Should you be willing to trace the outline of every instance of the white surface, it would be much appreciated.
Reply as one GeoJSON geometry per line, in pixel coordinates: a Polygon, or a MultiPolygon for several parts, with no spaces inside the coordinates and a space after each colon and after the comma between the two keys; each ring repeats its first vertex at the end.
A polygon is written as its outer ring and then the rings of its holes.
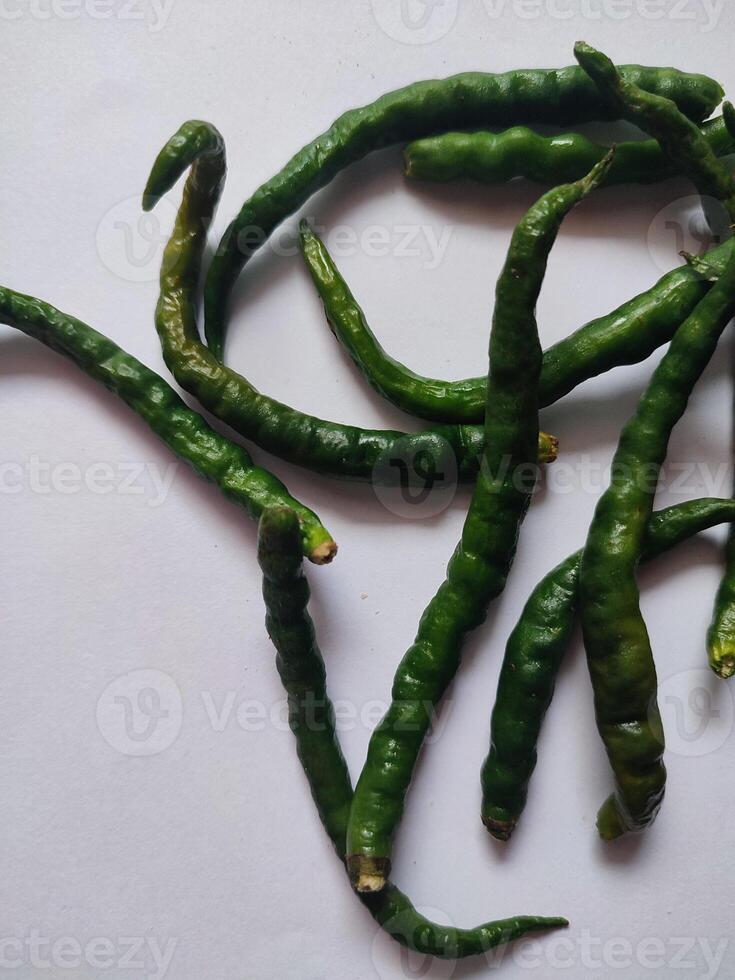
{"type": "MultiPolygon", "coordinates": [[[[422,965],[403,957],[355,901],[316,817],[289,735],[276,720],[282,695],[265,632],[253,526],[168,453],[126,407],[34,342],[2,327],[1,462],[23,466],[23,491],[3,494],[0,521],[5,561],[1,780],[4,859],[0,885],[0,937],[23,943],[22,967],[12,968],[17,946],[6,944],[4,977],[359,980],[486,975],[482,963],[422,965]],[[134,696],[137,686],[158,686],[168,715],[149,742],[127,743],[113,698],[134,696]],[[113,492],[92,492],[82,481],[99,462],[108,466],[113,492]],[[151,952],[169,943],[174,956],[164,970],[151,952]],[[32,479],[33,458],[60,471],[32,479]],[[60,944],[32,955],[34,935],[60,944]],[[151,476],[173,480],[160,501],[151,476]]],[[[711,72],[733,91],[732,13],[700,2],[570,3],[517,5],[444,0],[421,29],[396,28],[395,3],[177,2],[162,15],[151,5],[3,3],[2,282],[45,298],[97,327],[165,374],[152,324],[157,268],[136,227],[139,195],[157,149],[186,117],[216,122],[226,137],[230,169],[215,238],[247,195],[341,112],[411,80],[466,70],[568,64],[580,35],[621,59],[711,72]]],[[[732,694],[704,671],[704,632],[721,567],[713,532],[644,573],[643,601],[667,694],[669,786],[663,813],[644,839],[604,848],[595,837],[594,814],[612,783],[594,723],[581,643],[574,642],[545,731],[528,807],[511,846],[497,849],[480,825],[478,776],[503,645],[533,584],[583,539],[596,496],[576,486],[572,493],[546,492],[528,516],[511,582],[487,625],[471,642],[433,743],[422,759],[396,844],[395,879],[419,905],[461,925],[522,912],[567,914],[570,931],[506,953],[502,977],[732,977],[735,963],[732,929],[732,694]],[[699,724],[686,699],[704,683],[715,698],[699,739],[688,741],[676,729],[677,702],[691,733],[699,724]]],[[[387,348],[420,371],[456,377],[483,372],[493,286],[512,226],[536,193],[533,188],[405,187],[395,149],[352,168],[304,209],[329,228],[382,226],[397,246],[405,225],[450,236],[444,256],[339,254],[340,265],[387,348]]],[[[364,487],[343,487],[255,453],[323,516],[342,546],[335,566],[308,572],[333,697],[359,716],[343,723],[343,744],[354,774],[362,763],[376,704],[386,702],[393,672],[456,541],[468,498],[465,490],[433,521],[398,520],[364,487]]],[[[368,390],[334,343],[298,258],[266,254],[251,263],[239,294],[228,357],[262,388],[310,412],[367,425],[410,425],[368,390]]],[[[552,259],[538,314],[545,345],[648,286],[676,260],[659,211],[692,193],[682,180],[661,187],[603,191],[569,219],[552,259]]],[[[654,360],[584,385],[542,419],[562,441],[565,472],[605,466],[654,360]]],[[[661,504],[728,489],[730,390],[726,341],[702,381],[672,443],[671,460],[699,467],[685,485],[658,496],[661,504]],[[720,479],[713,489],[701,482],[705,466],[720,479]]],[[[159,227],[167,233],[178,187],[159,227]]]]}

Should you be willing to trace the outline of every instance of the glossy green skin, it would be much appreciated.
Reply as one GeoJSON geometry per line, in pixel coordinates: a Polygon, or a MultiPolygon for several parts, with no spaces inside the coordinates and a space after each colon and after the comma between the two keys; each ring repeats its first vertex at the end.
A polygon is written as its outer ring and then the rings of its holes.
{"type": "MultiPolygon", "coordinates": [[[[710,288],[710,281],[723,270],[734,247],[731,240],[703,256],[664,276],[648,291],[630,300],[613,312],[589,322],[545,351],[539,389],[540,405],[544,407],[554,403],[581,383],[614,367],[643,361],[660,346],[670,341],[676,330],[710,288]]],[[[322,298],[330,327],[370,385],[386,399],[409,414],[434,421],[459,424],[474,438],[474,429],[465,423],[481,422],[485,414],[486,377],[447,381],[417,375],[386,352],[370,329],[364,314],[335,265],[324,244],[307,225],[301,225],[302,254],[322,298]]]]}
{"type": "MultiPolygon", "coordinates": [[[[611,117],[611,112],[583,71],[573,66],[548,70],[518,70],[501,74],[465,73],[441,80],[422,81],[386,94],[369,105],[345,112],[328,130],[299,151],[279,173],[258,188],[226,230],[208,272],[204,295],[207,341],[215,356],[223,358],[228,300],[240,270],[280,223],[304,204],[306,200],[345,167],[378,149],[451,129],[510,125],[525,122],[564,124],[611,117]]],[[[698,122],[709,116],[723,98],[720,84],[702,75],[689,75],[670,69],[627,66],[620,68],[625,78],[675,100],[682,110],[698,122]]]]}
{"type": "MultiPolygon", "coordinates": [[[[407,475],[411,485],[433,486],[437,474],[457,474],[460,480],[474,479],[482,454],[483,429],[478,426],[440,426],[413,435],[391,430],[371,430],[325,421],[293,409],[257,391],[244,377],[221,363],[201,341],[198,332],[194,296],[207,230],[217,205],[225,172],[224,149],[219,133],[208,123],[194,121],[184,124],[158,155],[144,195],[144,207],[149,210],[191,164],[172,235],[165,249],[161,275],[161,291],[156,311],[156,325],[166,363],[179,384],[217,417],[263,448],[293,463],[333,477],[393,485],[398,475],[390,462],[397,457],[413,463],[407,475]]],[[[541,457],[549,447],[544,443],[541,457]]]]}
{"type": "MultiPolygon", "coordinates": [[[[313,623],[308,613],[309,587],[303,575],[294,515],[284,507],[265,511],[261,519],[259,537],[259,559],[263,573],[263,592],[267,611],[266,626],[277,652],[277,668],[288,697],[290,727],[296,739],[296,747],[320,817],[340,859],[344,861],[347,821],[353,794],[349,773],[336,735],[333,709],[327,693],[325,665],[316,641],[313,623]]],[[[446,959],[456,959],[481,954],[492,948],[534,931],[566,925],[566,919],[523,916],[486,923],[473,929],[461,929],[433,923],[418,913],[406,895],[389,883],[381,893],[360,897],[376,921],[398,942],[422,953],[446,959]]]]}
{"type": "MultiPolygon", "coordinates": [[[[482,820],[491,834],[501,841],[509,839],[525,806],[529,784],[537,759],[537,744],[543,720],[551,702],[558,673],[573,630],[577,607],[581,549],[556,566],[534,589],[507,644],[492,715],[490,750],[481,770],[482,802],[482,820]]],[[[701,531],[721,523],[732,521],[735,516],[735,501],[705,498],[674,506],[652,515],[647,527],[643,545],[642,560],[655,558],[701,531]]]]}
{"type": "Polygon", "coordinates": [[[459,543],[447,567],[446,578],[423,613],[414,642],[402,659],[394,679],[391,705],[370,739],[366,761],[356,787],[347,834],[347,865],[357,890],[378,890],[389,871],[393,835],[401,817],[408,786],[434,710],[458,669],[465,635],[484,621],[489,602],[503,591],[515,552],[518,531],[530,501],[538,427],[538,382],[542,358],[534,310],[545,273],[547,259],[564,216],[599,180],[605,169],[600,164],[586,180],[550,191],[531,208],[516,228],[498,284],[489,347],[488,404],[485,425],[485,453],[459,543]]]}
{"type": "MultiPolygon", "coordinates": [[[[404,150],[405,176],[411,179],[444,182],[460,179],[470,179],[487,184],[497,184],[521,177],[547,185],[579,179],[610,150],[578,133],[572,132],[545,137],[522,125],[500,132],[450,132],[410,143],[404,150]]],[[[677,169],[664,153],[656,140],[618,142],[615,157],[606,180],[606,185],[629,183],[649,184],[677,175],[677,169]]],[[[703,123],[702,132],[717,158],[735,153],[735,138],[730,134],[722,117],[703,123]]]]}
{"type": "Polygon", "coordinates": [[[723,203],[731,220],[735,222],[735,180],[727,169],[720,164],[712,147],[700,129],[668,98],[645,91],[634,82],[623,77],[610,59],[601,52],[582,42],[575,44],[575,57],[597,86],[602,97],[607,100],[612,110],[643,129],[657,140],[666,155],[678,171],[690,177],[702,195],[708,195],[723,203]]]}
{"type": "Polygon", "coordinates": [[[693,387],[711,358],[720,335],[735,311],[735,260],[733,256],[718,281],[676,333],[640,401],[637,410],[623,430],[612,466],[611,484],[598,503],[583,554],[580,573],[580,614],[594,694],[597,722],[615,777],[616,791],[600,809],[597,829],[605,840],[645,828],[654,819],[662,801],[665,784],[665,769],[662,761],[664,737],[656,701],[657,677],[647,631],[640,609],[635,571],[641,556],[646,525],[651,514],[656,482],[652,477],[664,462],[671,430],[684,412],[693,387]]]}
{"type": "Polygon", "coordinates": [[[200,475],[216,484],[223,494],[257,520],[266,508],[281,504],[289,506],[298,515],[302,548],[305,555],[319,565],[330,561],[336,552],[336,546],[331,536],[314,513],[290,496],[285,486],[268,471],[255,466],[247,451],[212,429],[203,418],[189,408],[163,379],[109,339],[89,326],[38,299],[0,286],[0,322],[16,328],[65,356],[89,376],[103,384],[132,408],[159,437],[200,475]]]}

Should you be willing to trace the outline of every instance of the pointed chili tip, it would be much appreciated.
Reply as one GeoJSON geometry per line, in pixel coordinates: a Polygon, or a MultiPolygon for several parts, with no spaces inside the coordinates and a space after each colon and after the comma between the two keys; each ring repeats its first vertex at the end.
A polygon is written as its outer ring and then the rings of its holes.
{"type": "Polygon", "coordinates": [[[578,40],[574,46],[574,54],[577,61],[581,63],[581,61],[589,57],[600,55],[600,52],[583,40],[578,40]]]}
{"type": "Polygon", "coordinates": [[[299,243],[302,253],[305,253],[308,247],[318,242],[318,236],[306,218],[301,218],[298,226],[299,236],[299,243]]]}
{"type": "Polygon", "coordinates": [[[148,212],[153,209],[160,199],[161,195],[150,190],[147,184],[142,197],[142,207],[143,211],[148,212]]]}
{"type": "Polygon", "coordinates": [[[567,928],[570,924],[568,919],[564,917],[557,916],[555,917],[548,917],[545,921],[550,928],[567,928]]]}
{"type": "Polygon", "coordinates": [[[605,155],[589,172],[582,180],[581,186],[585,194],[596,189],[603,183],[609,172],[617,151],[617,146],[614,144],[605,155]]]}
{"type": "Polygon", "coordinates": [[[718,270],[710,265],[705,258],[693,254],[683,249],[679,254],[683,257],[689,268],[703,279],[710,282],[717,282],[720,274],[718,270]]]}
{"type": "Polygon", "coordinates": [[[575,57],[582,68],[597,84],[602,78],[610,84],[618,78],[618,71],[614,63],[606,54],[583,41],[578,41],[574,46],[575,57]]]}

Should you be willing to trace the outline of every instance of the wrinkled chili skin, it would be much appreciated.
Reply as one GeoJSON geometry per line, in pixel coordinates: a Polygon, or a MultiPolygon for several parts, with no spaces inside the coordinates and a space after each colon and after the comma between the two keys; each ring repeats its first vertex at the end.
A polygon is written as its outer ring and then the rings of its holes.
{"type": "MultiPolygon", "coordinates": [[[[604,840],[643,830],[655,819],[663,798],[667,776],[663,761],[664,735],[656,699],[657,677],[647,630],[641,613],[635,571],[641,556],[645,527],[652,510],[655,486],[649,475],[663,465],[672,428],[684,412],[693,387],[712,356],[720,336],[735,310],[735,258],[731,258],[720,278],[676,332],[634,414],[623,430],[612,465],[611,483],[598,503],[582,557],[579,588],[581,620],[594,696],[597,722],[615,777],[615,791],[599,811],[597,827],[604,840]]],[[[655,137],[671,161],[694,182],[700,193],[720,200],[731,217],[735,214],[735,180],[714,154],[699,130],[671,101],[647,92],[622,77],[608,57],[580,41],[575,46],[575,56],[616,111],[655,137]]]]}
{"type": "MultiPolygon", "coordinates": [[[[577,65],[559,69],[514,70],[503,74],[466,73],[440,80],[421,81],[384,95],[371,104],[344,113],[325,132],[299,151],[279,172],[254,192],[224,233],[208,273],[204,291],[205,329],[208,345],[219,361],[223,357],[229,296],[241,269],[279,224],[341,170],[377,149],[455,128],[502,126],[534,122],[560,125],[615,117],[588,77],[577,65]]],[[[625,66],[621,70],[625,78],[675,100],[682,110],[698,122],[708,117],[724,96],[720,84],[705,76],[684,74],[673,69],[625,66]]]]}
{"type": "MultiPolygon", "coordinates": [[[[404,148],[404,173],[408,179],[441,182],[468,179],[486,184],[497,184],[521,177],[547,186],[578,179],[605,156],[610,148],[596,143],[580,133],[571,132],[545,137],[524,125],[499,132],[449,132],[410,143],[404,148]]],[[[655,183],[678,175],[677,166],[665,155],[656,139],[616,143],[616,157],[604,185],[655,183]]],[[[735,153],[735,141],[723,117],[702,123],[702,132],[717,158],[735,153]]]]}
{"type": "MultiPolygon", "coordinates": [[[[340,859],[344,860],[347,823],[353,793],[350,777],[335,729],[334,711],[327,692],[325,665],[316,640],[314,626],[308,611],[309,587],[302,570],[297,521],[289,508],[275,507],[264,512],[259,525],[258,557],[263,573],[263,592],[266,608],[266,628],[277,652],[276,665],[288,699],[289,725],[295,737],[297,751],[321,820],[340,859]]],[[[566,925],[566,919],[522,916],[486,923],[473,929],[462,929],[434,923],[419,914],[405,894],[390,883],[379,893],[360,897],[374,918],[398,943],[422,953],[444,959],[458,959],[480,954],[531,932],[566,925]]]]}
{"type": "MultiPolygon", "coordinates": [[[[264,449],[284,459],[330,477],[394,485],[397,478],[396,462],[407,461],[406,477],[412,485],[430,486],[444,473],[463,481],[473,480],[482,457],[483,429],[479,426],[437,426],[414,435],[392,430],[371,430],[327,421],[302,413],[257,391],[243,376],[222,364],[200,340],[196,316],[195,291],[206,234],[220,196],[225,171],[224,148],[219,133],[208,123],[193,121],[185,123],[158,155],[144,194],[144,207],[149,210],[191,165],[173,230],[163,255],[160,296],[156,310],[156,323],[165,362],[180,385],[214,415],[264,449]]],[[[554,458],[554,446],[545,438],[540,447],[542,461],[554,458]]]]}
{"type": "Polygon", "coordinates": [[[716,283],[676,333],[630,421],[624,427],[612,465],[611,482],[598,503],[583,554],[580,572],[580,615],[594,695],[597,725],[606,747],[617,787],[598,814],[598,830],[605,840],[646,828],[654,819],[662,802],[666,776],[663,761],[664,736],[656,699],[657,679],[647,630],[641,612],[635,574],[655,491],[651,475],[664,461],[671,431],[685,410],[691,390],[713,354],[720,335],[735,311],[735,256],[716,283]]]}
{"type": "Polygon", "coordinates": [[[246,450],[213,430],[197,412],[192,411],[163,379],[109,339],[89,326],[38,299],[0,286],[0,321],[25,333],[66,357],[92,378],[103,384],[133,409],[156,435],[199,474],[216,485],[225,496],[246,511],[251,518],[257,519],[265,508],[281,504],[291,507],[300,521],[301,546],[305,555],[317,564],[329,562],[336,552],[335,543],[316,515],[289,495],[284,485],[270,473],[254,464],[246,450]]]}
{"type": "MultiPolygon", "coordinates": [[[[557,565],[533,590],[507,643],[491,720],[490,750],[481,770],[482,802],[481,817],[489,832],[499,840],[509,840],[525,806],[529,783],[536,764],[538,739],[543,721],[551,702],[558,673],[573,630],[577,608],[581,549],[557,565]]],[[[735,501],[703,498],[671,507],[653,514],[647,526],[642,555],[644,561],[655,558],[705,529],[734,520],[735,501]]]]}
{"type": "Polygon", "coordinates": [[[490,334],[484,456],[459,543],[449,563],[445,580],[421,616],[416,638],[399,665],[393,684],[391,705],[370,739],[366,761],[356,786],[347,833],[347,866],[357,891],[379,891],[389,873],[392,839],[403,810],[405,797],[434,710],[458,669],[465,635],[484,621],[489,602],[503,591],[515,553],[519,528],[530,502],[538,428],[538,382],[542,358],[534,310],[544,278],[548,256],[566,213],[596,186],[609,163],[608,159],[582,181],[552,190],[533,205],[516,228],[496,288],[496,299],[490,334]]]}
{"type": "MultiPolygon", "coordinates": [[[[655,349],[668,342],[725,266],[734,246],[731,239],[704,255],[665,275],[649,290],[624,303],[621,307],[580,327],[544,352],[539,393],[542,408],[554,403],[583,382],[613,368],[645,360],[655,349]]],[[[485,417],[486,377],[447,381],[418,375],[386,352],[371,330],[365,316],[322,241],[304,222],[301,231],[302,254],[325,306],[328,324],[369,384],[387,400],[409,414],[438,423],[462,425],[467,441],[479,447],[478,432],[469,423],[480,423],[485,417]]],[[[545,461],[542,445],[539,460],[545,461]]],[[[470,469],[460,466],[462,475],[470,469]]]]}

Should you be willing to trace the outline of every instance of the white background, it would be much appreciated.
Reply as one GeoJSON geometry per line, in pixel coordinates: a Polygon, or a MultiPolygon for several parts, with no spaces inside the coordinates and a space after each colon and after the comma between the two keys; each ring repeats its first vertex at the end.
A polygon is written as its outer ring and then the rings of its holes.
{"type": "MultiPolygon", "coordinates": [[[[0,461],[5,465],[0,517],[4,557],[1,810],[0,938],[24,944],[17,969],[17,945],[6,944],[0,976],[160,978],[152,950],[170,945],[170,980],[360,980],[487,975],[483,962],[428,965],[403,957],[356,901],[319,823],[288,733],[277,720],[281,691],[263,621],[253,524],[171,456],[130,411],[57,355],[2,327],[0,461]],[[152,684],[169,714],[140,758],[127,754],[120,701],[152,684]],[[84,485],[102,471],[113,481],[106,495],[84,485]],[[150,475],[173,480],[161,500],[150,475]],[[61,943],[32,954],[34,936],[61,943]]],[[[568,65],[578,36],[604,47],[615,59],[709,71],[733,92],[732,9],[690,2],[522,4],[449,0],[426,11],[426,26],[405,26],[395,0],[308,3],[188,2],[101,5],[3,0],[3,137],[0,143],[3,284],[40,296],[95,326],[165,375],[152,322],[159,251],[149,254],[146,236],[165,237],[180,190],[172,192],[153,226],[139,225],[138,197],[158,148],[186,117],[212,120],[226,136],[230,172],[215,229],[217,238],[244,198],[344,110],[416,79],[462,71],[568,65]]],[[[708,533],[642,574],[643,603],[658,661],[669,744],[669,785],[662,814],[643,839],[602,846],[593,819],[612,782],[593,720],[589,683],[579,638],[573,644],[543,736],[527,811],[510,846],[496,846],[480,825],[478,771],[487,749],[490,710],[505,640],[536,580],[584,539],[597,494],[578,485],[580,473],[605,466],[654,364],[655,358],[588,383],[543,414],[543,425],[559,436],[572,491],[541,493],[528,516],[509,587],[468,649],[433,743],[420,761],[395,849],[395,881],[434,916],[463,925],[518,913],[567,914],[570,931],[508,952],[498,977],[732,977],[733,695],[705,671],[704,636],[719,575],[721,534],[708,533]]],[[[347,225],[359,244],[335,255],[381,341],[416,370],[450,378],[483,373],[494,284],[513,225],[538,192],[534,187],[406,186],[397,147],[353,166],[303,210],[328,229],[347,225]],[[371,224],[388,230],[389,254],[371,255],[358,241],[371,224]],[[436,261],[426,244],[432,233],[447,245],[436,261]],[[416,236],[405,255],[405,226],[416,236]]],[[[359,772],[375,714],[458,537],[468,499],[466,488],[431,520],[398,519],[366,486],[342,486],[255,453],[322,516],[342,546],[334,566],[309,570],[315,615],[334,699],[351,710],[341,736],[352,772],[359,772]]],[[[267,250],[249,266],[237,292],[228,358],[262,389],[314,414],[369,426],[416,425],[370,392],[332,339],[299,257],[267,250]]],[[[691,187],[683,179],[654,187],[605,190],[569,218],[553,254],[538,313],[544,346],[652,284],[676,259],[677,242],[666,218],[685,223],[691,187]]],[[[729,488],[730,339],[708,369],[671,444],[671,461],[698,468],[657,498],[660,505],[729,488]]]]}

